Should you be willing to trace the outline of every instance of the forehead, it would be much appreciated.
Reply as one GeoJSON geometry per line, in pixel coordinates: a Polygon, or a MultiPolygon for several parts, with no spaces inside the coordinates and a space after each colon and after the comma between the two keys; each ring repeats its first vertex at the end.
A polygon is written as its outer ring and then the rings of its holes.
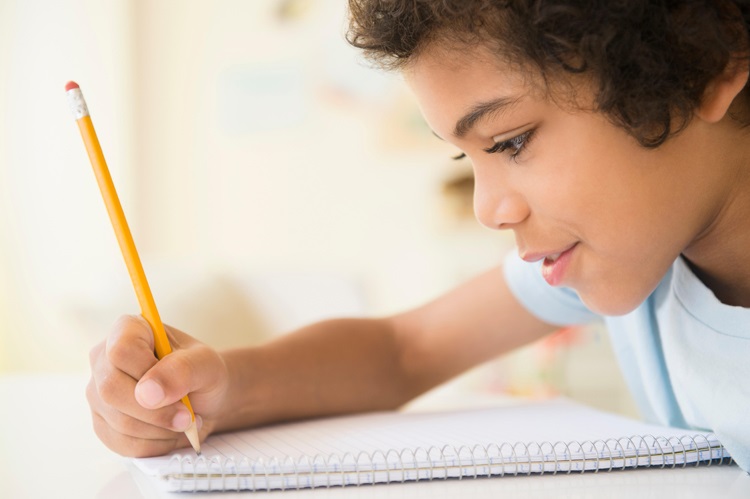
{"type": "Polygon", "coordinates": [[[502,97],[519,102],[525,99],[543,99],[546,93],[543,78],[539,72],[508,61],[504,61],[485,47],[477,46],[470,48],[452,48],[434,47],[424,51],[404,70],[404,78],[414,93],[427,122],[442,137],[451,132],[456,120],[478,104],[492,101],[502,97]]]}
{"type": "Polygon", "coordinates": [[[472,77],[479,79],[472,82],[466,81],[465,83],[479,83],[490,80],[499,83],[521,87],[537,83],[532,71],[517,64],[502,59],[486,47],[479,45],[468,47],[446,47],[434,45],[421,51],[409,64],[403,71],[407,82],[423,83],[423,80],[433,80],[437,76],[444,77],[455,74],[456,78],[451,78],[445,83],[457,83],[461,78],[472,77]]]}

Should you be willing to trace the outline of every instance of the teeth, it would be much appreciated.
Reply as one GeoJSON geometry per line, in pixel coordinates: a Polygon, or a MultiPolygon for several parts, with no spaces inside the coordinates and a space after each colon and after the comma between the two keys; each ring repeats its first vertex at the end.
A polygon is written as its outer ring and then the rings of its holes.
{"type": "Polygon", "coordinates": [[[558,253],[550,255],[547,258],[548,261],[553,262],[554,262],[560,257],[561,253],[558,253]]]}

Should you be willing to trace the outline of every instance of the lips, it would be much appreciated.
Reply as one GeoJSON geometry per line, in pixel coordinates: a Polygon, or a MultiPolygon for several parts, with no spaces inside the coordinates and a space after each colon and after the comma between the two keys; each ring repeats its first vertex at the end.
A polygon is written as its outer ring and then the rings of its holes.
{"type": "Polygon", "coordinates": [[[556,261],[563,253],[573,248],[578,242],[568,245],[559,249],[547,251],[533,252],[524,252],[519,256],[525,261],[531,263],[544,259],[548,259],[552,261],[556,261]]]}
{"type": "Polygon", "coordinates": [[[546,282],[552,286],[557,286],[561,284],[564,278],[567,269],[574,253],[577,242],[562,249],[553,251],[529,253],[525,253],[520,257],[527,262],[535,262],[543,259],[541,270],[542,275],[546,282]]]}
{"type": "Polygon", "coordinates": [[[564,279],[566,271],[568,267],[577,244],[573,246],[562,252],[550,255],[544,259],[541,270],[543,277],[548,284],[552,286],[557,286],[561,285],[564,279]]]}

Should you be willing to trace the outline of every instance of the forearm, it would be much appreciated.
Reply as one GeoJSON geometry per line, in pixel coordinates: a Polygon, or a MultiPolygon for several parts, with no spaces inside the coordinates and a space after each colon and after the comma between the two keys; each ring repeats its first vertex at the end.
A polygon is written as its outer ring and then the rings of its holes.
{"type": "Polygon", "coordinates": [[[535,340],[556,329],[533,316],[513,297],[502,276],[502,270],[498,267],[482,274],[424,306],[387,319],[341,319],[317,323],[258,348],[232,350],[223,354],[231,377],[228,401],[220,411],[216,431],[274,422],[345,413],[397,408],[414,397],[472,367],[519,346],[535,340]]]}
{"type": "Polygon", "coordinates": [[[400,347],[392,324],[389,320],[339,319],[314,324],[260,347],[230,350],[224,353],[231,377],[229,395],[224,414],[217,426],[216,431],[257,425],[275,421],[283,421],[344,413],[396,408],[425,389],[411,381],[401,362],[400,347]]]}

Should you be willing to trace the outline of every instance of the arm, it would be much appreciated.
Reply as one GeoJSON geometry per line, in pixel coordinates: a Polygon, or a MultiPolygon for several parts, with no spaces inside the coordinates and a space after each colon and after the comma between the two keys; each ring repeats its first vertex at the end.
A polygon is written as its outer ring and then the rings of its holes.
{"type": "Polygon", "coordinates": [[[426,305],[393,317],[378,319],[340,319],[314,324],[259,348],[237,349],[224,354],[232,376],[232,393],[241,394],[226,410],[226,417],[216,428],[221,430],[274,421],[343,413],[396,408],[418,395],[468,369],[521,345],[534,341],[555,328],[540,322],[519,305],[507,288],[500,267],[479,276],[426,305]]]}
{"type": "Polygon", "coordinates": [[[201,437],[214,432],[271,422],[360,411],[395,408],[423,392],[476,365],[523,344],[528,343],[555,329],[530,315],[510,294],[499,267],[479,276],[443,296],[419,308],[392,317],[377,319],[340,319],[317,323],[258,347],[229,350],[220,354],[177,331],[171,330],[175,352],[156,363],[141,322],[134,319],[120,323],[105,345],[92,350],[92,381],[88,392],[98,436],[114,450],[127,455],[147,455],[165,452],[187,443],[173,422],[180,407],[179,399],[188,392],[196,413],[202,417],[201,437]],[[149,380],[156,382],[166,395],[158,403],[149,405],[144,388],[149,380]]]}

